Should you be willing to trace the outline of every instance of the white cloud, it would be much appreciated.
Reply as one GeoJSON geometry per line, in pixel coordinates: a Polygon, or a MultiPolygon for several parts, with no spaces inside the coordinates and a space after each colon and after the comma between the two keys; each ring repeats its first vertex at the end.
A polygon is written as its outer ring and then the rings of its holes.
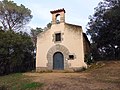
{"type": "Polygon", "coordinates": [[[50,14],[48,11],[49,11],[49,9],[39,5],[40,4],[33,4],[31,10],[32,8],[32,11],[33,17],[38,18],[44,19],[45,20],[49,20],[50,14]]]}

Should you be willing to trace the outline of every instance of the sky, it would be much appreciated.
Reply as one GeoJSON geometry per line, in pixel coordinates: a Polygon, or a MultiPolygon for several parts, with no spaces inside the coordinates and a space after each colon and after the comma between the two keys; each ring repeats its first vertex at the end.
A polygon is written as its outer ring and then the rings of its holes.
{"type": "Polygon", "coordinates": [[[88,17],[90,16],[88,15],[93,15],[94,11],[94,9],[98,4],[98,3],[103,0],[12,0],[19,5],[22,4],[26,7],[30,9],[32,12],[33,17],[29,24],[26,26],[30,26],[32,28],[40,27],[43,28],[50,22],[51,22],[52,18],[50,11],[58,9],[64,8],[66,12],[65,16],[65,20],[67,23],[74,24],[82,26],[84,33],[86,30],[86,26],[89,21],[88,17]]]}

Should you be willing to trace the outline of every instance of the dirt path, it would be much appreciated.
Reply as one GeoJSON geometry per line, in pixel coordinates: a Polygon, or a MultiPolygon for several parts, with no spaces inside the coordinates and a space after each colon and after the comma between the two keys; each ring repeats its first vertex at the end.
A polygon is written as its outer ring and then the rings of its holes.
{"type": "Polygon", "coordinates": [[[37,82],[41,82],[44,83],[44,86],[41,88],[37,90],[120,90],[120,61],[114,62],[111,61],[111,62],[104,63],[105,65],[101,67],[92,69],[84,72],[78,73],[27,73],[24,75],[32,76],[33,81],[37,82]]]}

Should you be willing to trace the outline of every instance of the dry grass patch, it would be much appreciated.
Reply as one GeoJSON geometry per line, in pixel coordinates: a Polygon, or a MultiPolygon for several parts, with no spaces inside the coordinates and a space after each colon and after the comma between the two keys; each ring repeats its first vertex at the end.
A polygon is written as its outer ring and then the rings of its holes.
{"type": "Polygon", "coordinates": [[[9,90],[120,90],[120,61],[100,61],[93,64],[86,70],[81,72],[73,73],[62,72],[42,73],[44,72],[39,73],[27,72],[29,73],[20,74],[22,73],[8,75],[6,76],[0,77],[0,85],[4,86],[1,88],[6,88],[9,90]]]}

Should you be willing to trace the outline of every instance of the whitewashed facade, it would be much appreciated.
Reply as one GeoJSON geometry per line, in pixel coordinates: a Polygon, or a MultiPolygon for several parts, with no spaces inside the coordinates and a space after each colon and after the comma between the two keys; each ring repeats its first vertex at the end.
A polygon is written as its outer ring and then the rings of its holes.
{"type": "Polygon", "coordinates": [[[89,48],[89,45],[88,40],[85,36],[85,35],[82,30],[82,27],[77,25],[69,24],[65,22],[65,10],[63,9],[59,9],[57,10],[51,11],[52,17],[52,24],[51,29],[45,31],[41,33],[37,36],[37,45],[36,62],[36,69],[37,71],[46,70],[78,70],[82,68],[83,67],[87,67],[87,65],[84,61],[84,58],[85,54],[89,48]],[[57,17],[59,16],[60,17],[60,21],[57,21],[57,17]]]}

